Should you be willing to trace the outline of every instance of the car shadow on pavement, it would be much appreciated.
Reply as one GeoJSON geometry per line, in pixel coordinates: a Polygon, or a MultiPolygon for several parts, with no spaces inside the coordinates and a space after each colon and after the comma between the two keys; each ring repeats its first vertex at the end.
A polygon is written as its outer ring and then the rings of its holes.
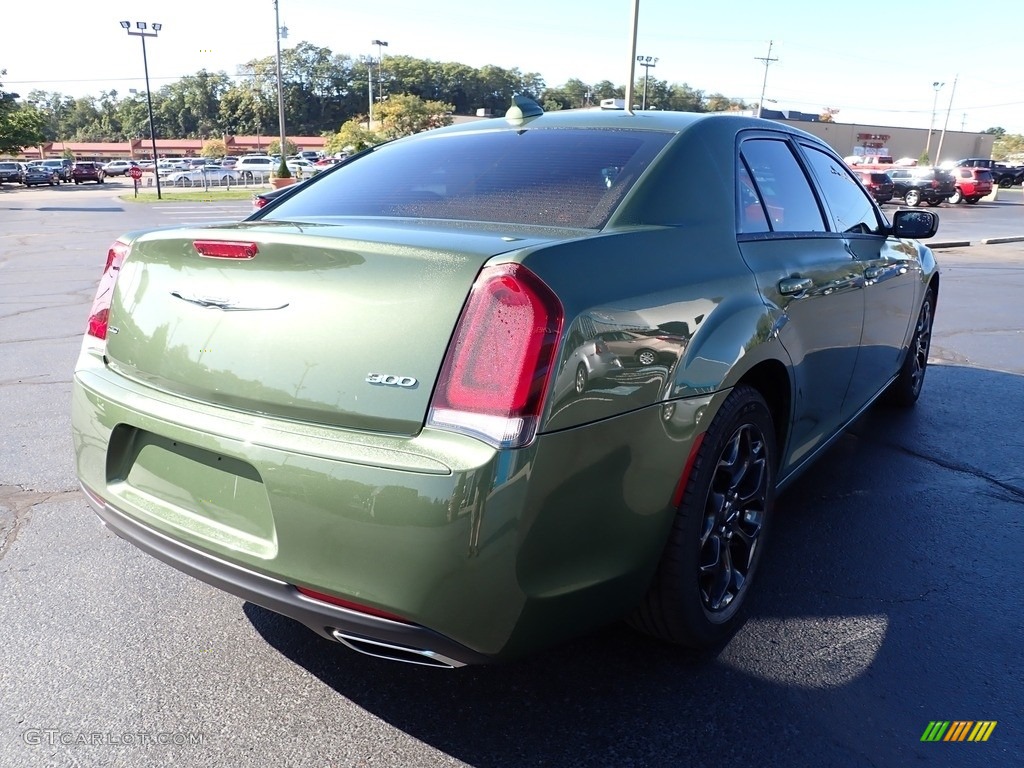
{"type": "Polygon", "coordinates": [[[1022,726],[1011,717],[1022,710],[1022,584],[1019,554],[1024,548],[1024,479],[1018,430],[1015,451],[1005,449],[1005,414],[1024,414],[1024,376],[947,365],[931,367],[922,399],[911,412],[874,406],[778,499],[774,525],[746,623],[726,647],[702,656],[652,641],[621,623],[513,663],[448,671],[377,660],[333,644],[288,619],[247,603],[243,609],[259,634],[277,650],[349,700],[426,744],[474,766],[844,765],[899,765],[937,758],[920,739],[930,720],[998,720],[996,744],[957,752],[957,765],[989,765],[1021,742],[1022,726]]]}

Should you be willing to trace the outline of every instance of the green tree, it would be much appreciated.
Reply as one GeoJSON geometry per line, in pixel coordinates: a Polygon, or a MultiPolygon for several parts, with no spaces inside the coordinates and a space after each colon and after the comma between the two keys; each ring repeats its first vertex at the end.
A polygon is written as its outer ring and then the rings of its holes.
{"type": "Polygon", "coordinates": [[[994,135],[999,136],[1003,136],[1006,134],[1006,130],[1001,127],[991,127],[986,129],[981,133],[994,135]]]}
{"type": "MultiPolygon", "coordinates": [[[[44,133],[45,120],[43,115],[35,108],[30,105],[19,105],[15,108],[10,110],[3,110],[0,114],[0,154],[20,154],[23,147],[37,146],[45,140],[44,133]]],[[[6,98],[9,94],[0,93],[0,99],[6,98]]]]}
{"type": "Polygon", "coordinates": [[[992,155],[993,159],[1015,163],[1019,163],[1024,152],[1024,135],[1018,134],[1009,134],[1004,132],[1004,134],[998,136],[993,146],[992,155]]]}
{"type": "Polygon", "coordinates": [[[327,137],[325,141],[325,151],[330,154],[334,154],[342,152],[353,153],[361,151],[382,142],[383,136],[374,131],[366,129],[361,118],[357,117],[344,123],[337,132],[327,137]]]}
{"type": "Polygon", "coordinates": [[[382,125],[381,134],[389,139],[410,135],[429,129],[451,124],[453,120],[451,113],[454,106],[437,101],[425,101],[414,95],[402,94],[391,96],[379,106],[377,115],[382,125]]]}
{"type": "MultiPolygon", "coordinates": [[[[271,155],[280,154],[280,138],[274,139],[268,144],[267,153],[271,155]]],[[[286,150],[285,157],[297,154],[298,148],[294,142],[286,138],[285,148],[286,150]]]]}
{"type": "Polygon", "coordinates": [[[212,139],[204,142],[200,155],[206,158],[219,158],[225,156],[227,152],[225,142],[220,139],[212,139]]]}

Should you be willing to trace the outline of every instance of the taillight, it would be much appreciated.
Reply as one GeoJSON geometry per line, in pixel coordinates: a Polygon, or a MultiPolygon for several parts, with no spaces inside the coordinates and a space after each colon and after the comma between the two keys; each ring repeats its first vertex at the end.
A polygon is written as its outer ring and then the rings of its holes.
{"type": "Polygon", "coordinates": [[[473,435],[497,447],[521,447],[531,442],[535,435],[565,313],[559,300],[537,276],[521,265],[507,264],[484,269],[475,284],[461,316],[441,370],[428,415],[428,424],[473,435]]]}
{"type": "Polygon", "coordinates": [[[253,197],[253,207],[258,210],[267,205],[268,201],[264,196],[257,195],[253,197]]]}
{"type": "Polygon", "coordinates": [[[109,310],[116,281],[123,261],[129,250],[128,244],[120,241],[115,241],[108,251],[106,264],[90,311],[87,334],[104,341],[107,336],[109,310]]]}
{"type": "Polygon", "coordinates": [[[296,586],[296,590],[301,594],[309,598],[359,612],[397,622],[408,624],[407,620],[395,614],[338,597],[302,587],[296,586]]]}

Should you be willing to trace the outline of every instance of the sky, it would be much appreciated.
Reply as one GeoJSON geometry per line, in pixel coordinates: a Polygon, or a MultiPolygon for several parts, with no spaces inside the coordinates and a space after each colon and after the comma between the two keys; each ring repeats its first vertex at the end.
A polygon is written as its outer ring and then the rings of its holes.
{"type": "MultiPolygon", "coordinates": [[[[690,0],[639,0],[636,54],[658,58],[650,77],[757,103],[764,85],[765,107],[819,113],[827,107],[838,110],[834,120],[873,125],[975,131],[997,126],[1024,135],[1024,46],[999,44],[999,40],[1019,40],[1024,26],[1024,1],[1015,0],[859,3],[800,0],[697,2],[690,0]]],[[[574,77],[591,84],[607,79],[620,86],[629,79],[634,0],[519,0],[507,3],[467,0],[280,0],[280,23],[289,30],[283,48],[305,41],[340,54],[377,56],[372,40],[385,40],[384,57],[393,54],[480,67],[488,64],[539,73],[552,88],[574,77]]],[[[146,40],[151,85],[154,89],[204,68],[234,75],[244,62],[275,53],[274,0],[90,0],[54,0],[37,9],[29,2],[6,2],[0,64],[2,88],[26,96],[33,88],[79,96],[145,88],[140,38],[127,36],[118,21],[162,23],[158,38],[146,40]]]]}

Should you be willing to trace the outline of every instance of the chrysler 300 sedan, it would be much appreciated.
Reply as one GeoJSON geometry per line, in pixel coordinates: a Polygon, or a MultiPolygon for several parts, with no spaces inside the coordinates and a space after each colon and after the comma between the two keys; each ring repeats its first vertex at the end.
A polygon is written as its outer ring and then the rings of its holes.
{"type": "Polygon", "coordinates": [[[521,99],[503,119],[442,128],[382,145],[346,160],[240,222],[127,233],[111,244],[74,375],[73,425],[77,472],[88,499],[108,527],[152,556],[358,651],[384,658],[447,667],[513,658],[622,618],[663,641],[694,647],[720,646],[738,628],[768,540],[775,497],[876,399],[910,407],[921,393],[940,278],[932,252],[916,240],[934,235],[938,217],[927,210],[897,210],[889,221],[839,157],[821,141],[790,126],[741,116],[595,110],[549,114],[521,99]],[[606,356],[578,376],[584,357],[601,346],[606,356]]]}

